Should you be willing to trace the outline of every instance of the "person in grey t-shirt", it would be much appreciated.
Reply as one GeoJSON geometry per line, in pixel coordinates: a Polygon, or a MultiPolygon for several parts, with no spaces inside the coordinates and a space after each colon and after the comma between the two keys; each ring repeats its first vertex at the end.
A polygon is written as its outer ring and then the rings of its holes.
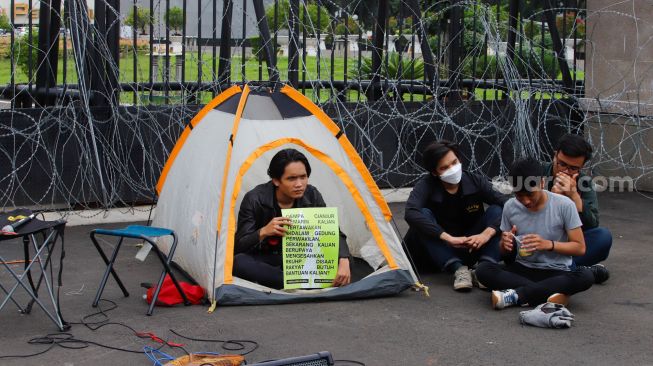
{"type": "Polygon", "coordinates": [[[510,179],[515,195],[504,206],[501,226],[502,234],[500,249],[505,256],[506,265],[502,266],[496,263],[480,263],[476,270],[476,276],[481,283],[492,290],[492,303],[495,310],[516,305],[537,305],[544,302],[554,302],[566,305],[568,296],[586,290],[592,286],[594,280],[592,272],[586,267],[571,269],[572,256],[583,255],[586,249],[579,216],[572,201],[565,196],[543,190],[545,179],[540,176],[541,166],[537,160],[529,158],[516,161],[510,169],[510,179]]]}
{"type": "MultiPolygon", "coordinates": [[[[541,191],[544,201],[544,207],[535,213],[514,198],[511,199],[506,203],[502,217],[501,228],[502,232],[511,232],[513,227],[517,229],[512,234],[522,241],[524,248],[529,238],[528,234],[536,234],[545,240],[564,242],[569,242],[567,232],[582,227],[581,221],[572,201],[564,196],[546,191],[541,191]]],[[[544,269],[569,270],[572,263],[572,256],[549,250],[542,251],[522,250],[518,247],[516,261],[526,267],[544,269]],[[524,257],[518,253],[525,253],[524,257]]],[[[553,247],[552,243],[544,243],[549,244],[553,247]]]]}

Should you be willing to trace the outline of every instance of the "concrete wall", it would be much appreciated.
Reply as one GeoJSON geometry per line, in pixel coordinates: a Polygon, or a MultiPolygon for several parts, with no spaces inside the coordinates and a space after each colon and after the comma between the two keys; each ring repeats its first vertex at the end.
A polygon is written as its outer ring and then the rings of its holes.
{"type": "Polygon", "coordinates": [[[587,33],[588,43],[586,49],[586,97],[591,98],[596,98],[653,104],[653,2],[642,0],[621,1],[607,0],[593,0],[587,2],[587,33]]]}
{"type": "Polygon", "coordinates": [[[587,97],[582,101],[587,114],[586,136],[597,150],[593,163],[594,174],[609,177],[619,176],[633,178],[635,186],[638,190],[653,191],[653,2],[642,0],[621,1],[605,0],[593,0],[587,2],[587,31],[585,92],[587,97]]]}
{"type": "Polygon", "coordinates": [[[596,150],[593,162],[593,175],[606,177],[608,181],[612,181],[610,189],[619,192],[618,181],[632,181],[632,187],[638,190],[653,192],[653,129],[652,118],[645,119],[628,115],[621,115],[613,113],[603,113],[589,112],[585,131],[586,137],[591,141],[596,150]]]}

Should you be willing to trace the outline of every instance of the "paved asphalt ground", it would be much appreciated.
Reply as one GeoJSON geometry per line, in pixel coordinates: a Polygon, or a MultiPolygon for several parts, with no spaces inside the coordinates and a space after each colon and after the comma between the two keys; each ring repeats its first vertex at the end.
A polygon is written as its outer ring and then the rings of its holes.
{"type": "MultiPolygon", "coordinates": [[[[212,314],[207,314],[205,306],[157,308],[152,317],[145,316],[146,307],[139,282],[154,282],[159,269],[151,254],[144,264],[133,259],[136,249],[132,242],[122,249],[117,268],[132,295],[124,299],[114,282],[110,281],[103,297],[118,303],[118,308],[109,312],[110,321],[126,324],[140,331],[149,331],[174,342],[183,343],[188,351],[223,351],[218,343],[185,340],[171,333],[170,329],[193,338],[254,340],[260,346],[246,357],[251,362],[309,354],[328,349],[336,359],[356,360],[370,365],[653,365],[653,274],[651,270],[651,249],[653,200],[636,193],[600,194],[602,225],[610,227],[615,237],[612,253],[606,263],[613,275],[608,282],[573,297],[569,309],[577,316],[574,326],[567,330],[542,329],[519,325],[517,308],[496,311],[491,309],[489,293],[476,289],[469,293],[457,293],[452,290],[450,276],[442,274],[423,275],[422,280],[430,287],[431,297],[409,290],[396,297],[359,301],[267,306],[220,307],[212,314]]],[[[82,349],[65,349],[57,345],[27,344],[30,339],[57,331],[39,308],[28,315],[19,315],[10,303],[0,314],[0,356],[31,354],[51,349],[43,354],[28,358],[0,358],[0,365],[152,365],[145,355],[121,352],[92,345],[82,349]]],[[[83,316],[95,312],[91,305],[103,269],[99,258],[88,237],[91,226],[66,228],[66,256],[61,300],[64,317],[68,322],[79,322],[83,316]]],[[[118,325],[108,325],[94,331],[75,323],[70,331],[75,338],[138,351],[145,345],[156,346],[153,342],[137,338],[127,329],[118,325]]],[[[403,204],[392,204],[400,230],[405,231],[403,204]]],[[[18,243],[12,246],[3,241],[3,255],[20,258],[18,243]]],[[[0,272],[0,281],[6,285],[9,277],[4,269],[0,272]]],[[[166,352],[181,356],[182,351],[164,348],[166,352]]],[[[63,344],[76,348],[82,344],[63,344]]]]}

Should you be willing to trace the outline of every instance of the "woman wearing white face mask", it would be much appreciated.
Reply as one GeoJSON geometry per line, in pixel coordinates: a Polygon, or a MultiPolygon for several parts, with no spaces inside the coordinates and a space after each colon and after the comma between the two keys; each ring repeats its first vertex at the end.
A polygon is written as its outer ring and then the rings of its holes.
{"type": "Polygon", "coordinates": [[[422,159],[424,168],[429,172],[417,182],[406,204],[405,219],[410,227],[405,240],[413,258],[422,259],[417,267],[429,267],[454,274],[454,290],[465,291],[472,289],[472,277],[469,268],[479,261],[489,261],[496,262],[500,260],[499,245],[500,233],[499,229],[503,205],[509,197],[493,190],[487,177],[464,171],[460,162],[457,145],[445,140],[441,140],[431,144],[424,150],[422,159]],[[484,203],[490,206],[484,209],[484,203]]]}

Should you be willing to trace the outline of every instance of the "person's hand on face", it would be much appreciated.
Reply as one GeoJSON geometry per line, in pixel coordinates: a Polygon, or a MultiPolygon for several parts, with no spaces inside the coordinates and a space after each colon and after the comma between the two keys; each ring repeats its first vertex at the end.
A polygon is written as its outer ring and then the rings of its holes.
{"type": "Polygon", "coordinates": [[[560,172],[556,175],[552,189],[552,192],[568,196],[577,193],[577,187],[576,178],[578,177],[578,173],[575,173],[571,176],[565,173],[560,172]]]}

